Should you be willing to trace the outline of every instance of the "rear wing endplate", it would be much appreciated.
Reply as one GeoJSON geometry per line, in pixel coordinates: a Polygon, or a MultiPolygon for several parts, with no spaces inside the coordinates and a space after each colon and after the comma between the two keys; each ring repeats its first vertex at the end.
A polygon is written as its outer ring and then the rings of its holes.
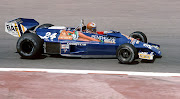
{"type": "Polygon", "coordinates": [[[39,25],[39,24],[36,20],[32,19],[20,18],[16,18],[18,19],[15,19],[5,23],[5,32],[6,32],[16,37],[19,37],[23,35],[26,31],[34,29],[35,27],[39,25]]]}

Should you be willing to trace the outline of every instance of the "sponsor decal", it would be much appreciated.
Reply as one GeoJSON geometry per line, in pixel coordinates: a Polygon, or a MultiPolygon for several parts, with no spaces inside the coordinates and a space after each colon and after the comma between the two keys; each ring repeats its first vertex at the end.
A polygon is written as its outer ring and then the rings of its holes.
{"type": "Polygon", "coordinates": [[[47,41],[49,41],[49,38],[52,42],[54,39],[55,38],[56,38],[57,33],[55,33],[47,32],[45,36],[41,36],[39,35],[41,39],[43,39],[47,41]]]}
{"type": "Polygon", "coordinates": [[[101,40],[102,42],[107,43],[116,43],[116,38],[114,37],[109,37],[96,35],[91,35],[92,38],[101,40]]]}
{"type": "Polygon", "coordinates": [[[78,40],[79,36],[79,35],[78,31],[73,32],[64,30],[60,30],[60,34],[58,38],[60,40],[66,39],[67,40],[78,40]]]}
{"type": "Polygon", "coordinates": [[[67,44],[61,44],[61,48],[64,49],[69,49],[69,45],[67,44]]]}
{"type": "Polygon", "coordinates": [[[153,60],[153,55],[154,57],[153,53],[155,52],[151,52],[149,55],[148,52],[139,52],[138,54],[140,59],[141,58],[142,59],[153,60]]]}
{"type": "Polygon", "coordinates": [[[66,53],[69,48],[69,45],[67,44],[61,44],[61,49],[65,51],[63,52],[66,53]]]}
{"type": "Polygon", "coordinates": [[[20,19],[15,19],[17,20],[13,20],[19,23],[23,23],[24,22],[20,19]]]}
{"type": "Polygon", "coordinates": [[[157,48],[155,49],[160,49],[158,46],[152,45],[152,47],[157,48]]]}
{"type": "Polygon", "coordinates": [[[84,43],[66,43],[69,45],[82,46],[86,46],[86,44],[84,43]]]}
{"type": "Polygon", "coordinates": [[[19,30],[19,28],[17,24],[18,23],[6,23],[5,27],[5,31],[10,34],[14,36],[19,37],[21,36],[21,34],[19,30]]]}
{"type": "Polygon", "coordinates": [[[78,40],[79,36],[79,33],[77,31],[73,33],[75,33],[76,34],[71,34],[73,39],[74,40],[78,40]]]}
{"type": "Polygon", "coordinates": [[[72,40],[85,41],[95,41],[100,42],[100,40],[92,38],[92,37],[87,36],[84,34],[80,32],[76,31],[75,32],[63,30],[61,31],[60,32],[60,36],[59,34],[58,40],[72,40]]]}
{"type": "Polygon", "coordinates": [[[10,24],[6,25],[7,30],[10,31],[16,31],[17,26],[9,25],[10,24]]]}
{"type": "Polygon", "coordinates": [[[143,46],[148,48],[151,49],[152,49],[152,46],[148,44],[143,44],[143,46]]]}

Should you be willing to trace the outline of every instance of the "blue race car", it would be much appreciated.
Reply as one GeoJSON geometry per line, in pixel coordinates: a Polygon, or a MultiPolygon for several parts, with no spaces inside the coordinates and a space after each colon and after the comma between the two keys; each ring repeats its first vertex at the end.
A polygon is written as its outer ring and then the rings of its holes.
{"type": "MultiPolygon", "coordinates": [[[[17,43],[16,47],[18,52],[22,58],[37,58],[43,54],[58,54],[62,56],[78,57],[87,58],[114,58],[116,57],[118,59],[120,63],[127,64],[131,63],[136,59],[150,60],[154,60],[156,56],[157,57],[161,57],[160,45],[155,44],[151,43],[147,43],[147,39],[146,35],[142,32],[138,31],[132,33],[128,36],[125,35],[117,31],[94,31],[90,32],[88,31],[86,26],[84,26],[84,22],[85,21],[81,20],[81,24],[77,27],[75,28],[71,27],[59,26],[55,26],[51,24],[45,24],[39,25],[39,24],[36,20],[32,19],[19,18],[5,23],[5,31],[10,34],[16,37],[20,37],[17,43]]],[[[95,24],[91,24],[92,26],[95,24]]]]}

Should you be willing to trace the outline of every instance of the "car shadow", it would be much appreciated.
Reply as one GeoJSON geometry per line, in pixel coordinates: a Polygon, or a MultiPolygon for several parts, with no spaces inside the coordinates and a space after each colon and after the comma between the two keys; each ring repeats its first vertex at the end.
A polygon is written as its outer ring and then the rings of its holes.
{"type": "Polygon", "coordinates": [[[20,57],[20,59],[24,59],[33,60],[39,60],[44,59],[48,56],[46,55],[41,55],[41,56],[33,58],[34,59],[31,59],[20,57]]]}
{"type": "MultiPolygon", "coordinates": [[[[140,63],[139,61],[135,61],[134,62],[127,64],[124,65],[136,65],[140,63]]],[[[123,64],[121,63],[119,62],[119,64],[123,64]]]]}
{"type": "Polygon", "coordinates": [[[141,60],[141,63],[154,63],[155,59],[151,60],[141,60]]]}
{"type": "Polygon", "coordinates": [[[71,57],[58,55],[54,54],[55,55],[51,54],[53,55],[49,55],[49,57],[58,58],[73,59],[117,59],[115,58],[104,58],[106,57],[100,58],[92,58],[84,57],[86,58],[82,57],[84,58],[80,57],[71,57]]]}

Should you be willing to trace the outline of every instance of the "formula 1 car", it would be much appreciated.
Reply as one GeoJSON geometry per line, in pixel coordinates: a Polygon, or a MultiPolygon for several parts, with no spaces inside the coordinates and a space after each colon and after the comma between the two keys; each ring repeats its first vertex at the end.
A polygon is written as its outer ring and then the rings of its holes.
{"type": "Polygon", "coordinates": [[[132,33],[128,36],[127,36],[123,34],[118,31],[97,31],[96,34],[92,33],[88,33],[85,31],[83,31],[83,20],[81,20],[81,23],[77,28],[61,26],[55,26],[51,24],[45,24],[39,25],[39,24],[36,20],[32,19],[20,18],[16,19],[5,23],[5,31],[10,34],[16,37],[20,37],[17,43],[16,47],[18,52],[22,58],[37,58],[42,55],[41,54],[45,53],[46,54],[59,54],[62,56],[78,57],[85,58],[100,58],[107,57],[105,58],[116,57],[119,61],[120,63],[127,64],[132,63],[135,59],[154,60],[155,57],[161,57],[160,45],[155,44],[151,43],[147,43],[147,39],[146,35],[142,32],[138,31],[132,33]],[[67,34],[67,31],[71,31],[69,32],[67,34]]]}

